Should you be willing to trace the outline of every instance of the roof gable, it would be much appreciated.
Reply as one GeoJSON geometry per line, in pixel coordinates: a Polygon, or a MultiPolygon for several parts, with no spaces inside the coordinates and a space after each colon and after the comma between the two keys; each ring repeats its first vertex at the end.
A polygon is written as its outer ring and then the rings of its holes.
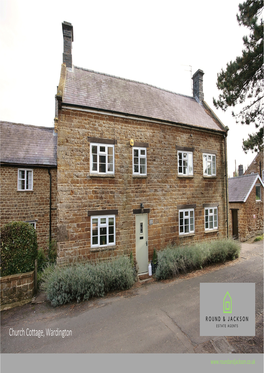
{"type": "Polygon", "coordinates": [[[229,202],[246,202],[246,201],[257,181],[259,181],[262,186],[264,187],[263,183],[258,174],[251,174],[249,175],[245,175],[228,179],[229,198],[229,202]]]}
{"type": "Polygon", "coordinates": [[[103,74],[73,66],[72,69],[66,69],[62,67],[62,74],[65,75],[65,83],[60,85],[63,89],[62,102],[65,104],[124,114],[182,124],[218,131],[225,131],[224,127],[208,109],[207,105],[205,107],[197,102],[193,97],[186,96],[170,92],[150,85],[103,74]]]}
{"type": "Polygon", "coordinates": [[[32,166],[36,165],[49,166],[57,166],[57,137],[54,133],[53,128],[41,127],[0,121],[0,159],[2,164],[9,164],[28,165],[32,166]]]}

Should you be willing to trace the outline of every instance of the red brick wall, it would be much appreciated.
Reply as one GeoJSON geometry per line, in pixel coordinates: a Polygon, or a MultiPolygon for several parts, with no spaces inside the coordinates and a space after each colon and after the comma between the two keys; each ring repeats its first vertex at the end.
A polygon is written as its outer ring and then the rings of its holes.
{"type": "MultiPolygon", "coordinates": [[[[50,187],[50,179],[47,168],[37,168],[27,167],[33,170],[33,191],[17,191],[17,177],[19,167],[2,166],[0,169],[1,199],[0,203],[1,213],[0,226],[13,221],[36,221],[36,226],[38,242],[38,247],[45,249],[47,248],[49,239],[49,209],[50,187]]],[[[52,239],[56,240],[57,230],[57,208],[56,204],[57,186],[57,169],[51,169],[52,181],[52,239]]]]}
{"type": "MultiPolygon", "coordinates": [[[[230,225],[230,233],[232,236],[232,216],[231,209],[238,209],[238,237],[240,241],[245,241],[259,234],[263,234],[263,207],[264,189],[261,185],[261,201],[256,201],[256,190],[255,186],[254,186],[246,202],[244,203],[229,203],[230,213],[230,219],[229,217],[230,225]]],[[[259,186],[259,181],[255,183],[259,186]]]]}
{"type": "Polygon", "coordinates": [[[58,130],[58,262],[62,264],[73,261],[101,258],[106,258],[110,255],[129,254],[132,250],[135,256],[135,216],[132,209],[140,209],[140,203],[144,203],[144,209],[150,209],[149,218],[153,220],[153,225],[148,225],[149,261],[152,257],[153,250],[163,248],[170,243],[185,244],[200,241],[226,237],[226,205],[224,147],[224,136],[179,127],[88,113],[76,112],[64,109],[59,113],[58,130]],[[90,250],[90,218],[87,211],[103,209],[118,210],[116,218],[116,247],[111,250],[90,250]],[[87,137],[96,137],[116,140],[115,151],[115,177],[90,177],[90,144],[87,137]],[[134,178],[132,172],[132,150],[129,139],[150,144],[147,150],[147,178],[134,178]],[[178,215],[177,205],[196,204],[195,215],[195,235],[179,238],[178,215]],[[176,146],[194,147],[194,178],[178,177],[176,146]],[[208,203],[219,203],[219,227],[218,232],[205,233],[203,204],[208,203]],[[203,177],[202,153],[206,150],[216,152],[217,177],[211,179],[203,177]]]}

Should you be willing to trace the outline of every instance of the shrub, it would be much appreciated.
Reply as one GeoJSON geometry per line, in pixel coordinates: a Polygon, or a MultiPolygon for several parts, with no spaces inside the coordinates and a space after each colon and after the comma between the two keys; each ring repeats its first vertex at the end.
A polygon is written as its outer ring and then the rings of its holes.
{"type": "Polygon", "coordinates": [[[132,268],[129,257],[121,257],[109,262],[103,262],[95,265],[91,263],[74,265],[66,267],[58,267],[54,265],[49,265],[44,269],[42,277],[42,289],[47,293],[47,298],[53,306],[61,305],[75,300],[78,302],[82,300],[87,300],[93,297],[99,297],[103,296],[108,292],[116,290],[124,290],[129,288],[134,284],[133,268],[132,268]]]}
{"type": "Polygon", "coordinates": [[[4,276],[21,273],[25,273],[34,270],[34,263],[37,256],[37,238],[36,231],[30,224],[23,222],[13,222],[7,224],[1,228],[1,276],[4,276]]]}
{"type": "Polygon", "coordinates": [[[209,243],[202,243],[192,246],[174,247],[168,248],[158,253],[158,266],[156,272],[156,278],[159,280],[171,278],[175,276],[180,272],[186,272],[194,269],[201,268],[206,265],[219,262],[224,262],[228,260],[232,260],[238,257],[240,252],[240,245],[236,241],[228,239],[223,240],[216,240],[209,243]]]}
{"type": "Polygon", "coordinates": [[[43,270],[46,265],[48,260],[45,254],[43,249],[41,247],[39,250],[38,248],[37,255],[37,271],[39,272],[43,271],[43,270]]]}

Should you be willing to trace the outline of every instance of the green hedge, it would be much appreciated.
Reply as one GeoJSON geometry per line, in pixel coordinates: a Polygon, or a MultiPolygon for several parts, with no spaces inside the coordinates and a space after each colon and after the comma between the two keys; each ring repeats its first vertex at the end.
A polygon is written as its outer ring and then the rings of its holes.
{"type": "Polygon", "coordinates": [[[118,290],[124,290],[130,288],[134,282],[134,275],[133,268],[128,257],[120,257],[110,262],[104,262],[94,265],[90,263],[73,265],[66,267],[59,267],[54,265],[50,265],[43,271],[41,288],[47,293],[47,299],[51,302],[52,306],[58,306],[73,301],[87,300],[92,297],[100,297],[111,291],[118,290]]]}
{"type": "Polygon", "coordinates": [[[187,272],[195,269],[202,268],[207,265],[219,262],[224,262],[228,260],[232,260],[238,257],[240,252],[240,244],[236,241],[229,239],[222,240],[214,240],[216,241],[202,243],[191,246],[187,246],[166,248],[165,250],[158,252],[158,264],[155,276],[157,280],[161,280],[174,277],[181,272],[187,272]]]}
{"type": "Polygon", "coordinates": [[[37,237],[35,229],[31,225],[27,223],[21,222],[13,222],[8,224],[1,228],[1,276],[4,276],[21,273],[25,273],[34,270],[34,264],[37,257],[37,237]]]}

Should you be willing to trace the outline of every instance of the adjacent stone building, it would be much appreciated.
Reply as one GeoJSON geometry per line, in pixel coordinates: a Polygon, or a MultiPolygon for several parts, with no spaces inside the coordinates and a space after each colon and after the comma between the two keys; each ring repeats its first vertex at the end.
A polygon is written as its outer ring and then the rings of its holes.
{"type": "Polygon", "coordinates": [[[28,222],[34,226],[37,232],[38,246],[46,250],[48,246],[49,241],[56,240],[57,230],[57,136],[54,132],[53,128],[39,127],[0,121],[0,147],[1,151],[0,158],[1,162],[0,173],[0,180],[1,192],[0,207],[1,211],[0,226],[13,221],[23,221],[28,222]]]}
{"type": "Polygon", "coordinates": [[[264,169],[263,165],[264,155],[262,150],[261,152],[257,153],[254,159],[250,165],[247,169],[244,174],[246,175],[254,173],[258,173],[262,180],[263,182],[264,180],[264,169]]]}
{"type": "Polygon", "coordinates": [[[227,130],[204,101],[203,84],[203,71],[199,70],[193,76],[193,97],[177,94],[145,84],[108,75],[77,67],[72,64],[73,26],[65,21],[62,25],[64,41],[63,63],[56,99],[55,129],[58,141],[57,162],[57,187],[58,265],[79,261],[102,259],[132,252],[139,265],[139,273],[145,273],[154,248],[158,250],[171,243],[183,244],[228,237],[228,213],[226,143],[227,130]]]}
{"type": "Polygon", "coordinates": [[[230,178],[229,181],[229,197],[230,219],[230,232],[233,238],[241,241],[245,241],[259,234],[263,234],[263,200],[264,186],[259,174],[253,173],[252,173],[238,177],[230,178]]]}

